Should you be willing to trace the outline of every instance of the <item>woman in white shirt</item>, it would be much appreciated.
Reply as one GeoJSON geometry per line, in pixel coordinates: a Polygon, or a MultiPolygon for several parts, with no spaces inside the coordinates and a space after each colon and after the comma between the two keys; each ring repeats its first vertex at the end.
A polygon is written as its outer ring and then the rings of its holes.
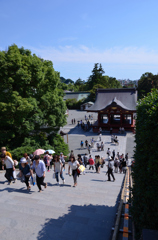
{"type": "MultiPolygon", "coordinates": [[[[6,165],[6,171],[5,176],[8,181],[9,186],[10,185],[13,178],[13,172],[15,169],[14,165],[14,161],[8,156],[4,153],[3,152],[0,156],[0,157],[2,161],[2,163],[6,165]]],[[[4,167],[3,168],[4,170],[4,167]]]]}
{"type": "Polygon", "coordinates": [[[69,167],[68,168],[68,173],[70,176],[70,167],[72,169],[72,173],[74,182],[74,186],[72,187],[76,187],[77,185],[77,176],[79,175],[77,171],[77,169],[80,165],[78,161],[74,159],[76,158],[73,156],[71,158],[70,156],[70,161],[68,163],[69,167]]]}
{"type": "Polygon", "coordinates": [[[65,183],[65,179],[64,179],[62,171],[63,169],[63,165],[61,161],[62,160],[60,160],[58,155],[56,155],[53,157],[54,163],[54,168],[55,176],[57,183],[58,186],[59,184],[59,180],[58,173],[60,173],[60,177],[63,181],[63,185],[65,183]]]}

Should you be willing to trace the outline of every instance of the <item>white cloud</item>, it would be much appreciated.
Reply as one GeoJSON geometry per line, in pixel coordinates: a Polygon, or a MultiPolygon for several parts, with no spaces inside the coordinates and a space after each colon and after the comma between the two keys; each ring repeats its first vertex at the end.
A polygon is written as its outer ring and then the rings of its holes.
{"type": "Polygon", "coordinates": [[[86,46],[82,45],[78,47],[74,47],[70,45],[71,46],[61,46],[57,48],[49,47],[42,47],[39,49],[35,48],[31,48],[31,50],[35,52],[36,54],[41,56],[42,58],[51,60],[54,62],[62,62],[91,63],[100,62],[98,63],[113,64],[128,64],[126,65],[135,64],[139,65],[144,64],[158,65],[158,52],[144,48],[132,47],[124,47],[126,48],[119,47],[115,47],[107,49],[101,50],[103,51],[93,48],[89,48],[86,46]]]}

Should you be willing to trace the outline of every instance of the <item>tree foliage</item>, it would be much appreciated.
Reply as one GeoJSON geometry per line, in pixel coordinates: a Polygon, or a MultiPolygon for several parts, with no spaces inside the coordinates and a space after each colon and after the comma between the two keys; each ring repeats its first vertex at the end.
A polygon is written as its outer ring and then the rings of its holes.
{"type": "Polygon", "coordinates": [[[103,69],[101,64],[96,63],[94,66],[93,70],[92,71],[92,76],[91,74],[87,82],[87,88],[85,89],[90,90],[91,90],[93,93],[95,88],[96,90],[96,86],[101,86],[103,88],[120,88],[122,87],[119,81],[116,80],[116,78],[110,77],[106,75],[102,75],[105,73],[103,69]]]}
{"type": "Polygon", "coordinates": [[[66,123],[65,110],[66,112],[66,106],[63,100],[63,91],[58,88],[60,82],[59,73],[54,70],[52,62],[41,59],[34,54],[32,56],[31,51],[19,48],[15,45],[11,45],[7,51],[0,51],[0,80],[2,88],[1,87],[0,102],[0,146],[4,145],[13,148],[21,146],[25,139],[31,137],[35,139],[40,136],[41,133],[47,133],[49,135],[50,131],[56,133],[60,127],[66,123]]]}
{"type": "Polygon", "coordinates": [[[80,109],[81,103],[82,105],[85,101],[85,98],[81,100],[78,100],[78,102],[75,98],[73,99],[67,99],[66,101],[66,105],[68,109],[80,109]]]}
{"type": "Polygon", "coordinates": [[[158,75],[153,75],[152,73],[148,72],[147,72],[143,74],[138,82],[138,94],[139,98],[141,98],[147,95],[147,93],[151,92],[151,89],[154,88],[158,89],[158,75]]]}
{"type": "Polygon", "coordinates": [[[91,74],[87,82],[89,89],[92,89],[94,85],[99,84],[103,85],[102,84],[103,80],[104,82],[103,78],[103,74],[105,73],[103,69],[101,64],[97,63],[94,65],[94,67],[92,71],[92,76],[91,74]]]}
{"type": "Polygon", "coordinates": [[[64,77],[60,77],[60,80],[62,83],[69,84],[69,83],[74,84],[74,81],[70,79],[65,79],[64,77]]]}
{"type": "Polygon", "coordinates": [[[46,136],[44,137],[46,138],[37,139],[37,135],[36,138],[29,137],[31,138],[25,138],[24,141],[21,146],[14,149],[15,150],[10,150],[14,160],[15,159],[20,160],[24,153],[32,153],[37,149],[41,148],[46,150],[51,149],[52,149],[56,152],[55,153],[59,155],[61,151],[62,153],[63,151],[64,155],[67,155],[69,151],[68,145],[66,144],[65,143],[62,137],[58,134],[53,134],[48,137],[48,140],[46,136]]]}
{"type": "Polygon", "coordinates": [[[133,177],[134,177],[133,198],[133,207],[132,211],[138,237],[139,238],[142,228],[158,229],[158,193],[158,150],[157,146],[158,140],[158,90],[155,89],[148,93],[146,97],[140,100],[137,109],[136,134],[136,140],[135,163],[133,177]]]}

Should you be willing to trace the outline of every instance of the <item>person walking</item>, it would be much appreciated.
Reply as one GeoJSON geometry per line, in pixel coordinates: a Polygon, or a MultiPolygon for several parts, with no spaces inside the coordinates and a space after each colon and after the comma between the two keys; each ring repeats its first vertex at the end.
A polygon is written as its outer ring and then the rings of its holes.
{"type": "Polygon", "coordinates": [[[101,142],[101,151],[104,151],[104,144],[105,143],[101,142]]]}
{"type": "Polygon", "coordinates": [[[123,157],[122,162],[122,170],[124,174],[125,172],[126,174],[127,166],[125,159],[123,157]]]}
{"type": "Polygon", "coordinates": [[[95,162],[96,168],[96,172],[99,173],[100,173],[100,169],[102,161],[101,160],[100,156],[98,155],[97,154],[95,162]]]}
{"type": "Polygon", "coordinates": [[[8,181],[8,183],[10,186],[12,179],[14,179],[13,175],[13,171],[15,171],[14,162],[11,158],[4,153],[3,152],[0,156],[0,157],[2,161],[2,170],[4,170],[4,164],[6,167],[6,171],[5,176],[8,181]]]}
{"type": "Polygon", "coordinates": [[[80,165],[78,161],[74,159],[76,158],[75,157],[71,157],[69,162],[68,163],[68,173],[70,176],[70,169],[71,167],[74,183],[73,187],[75,187],[77,186],[77,176],[79,176],[79,172],[78,174],[77,169],[80,165]]]}
{"type": "Polygon", "coordinates": [[[100,132],[99,137],[99,141],[101,141],[101,138],[102,134],[100,132]]]}
{"type": "Polygon", "coordinates": [[[114,169],[115,173],[118,173],[119,162],[117,156],[114,161],[114,162],[115,171],[114,169]]]}
{"type": "MultiPolygon", "coordinates": [[[[82,154],[78,154],[78,159],[76,160],[80,163],[79,164],[84,166],[84,160],[82,156],[80,155],[82,154]]],[[[83,171],[83,175],[85,175],[85,171],[83,171]]],[[[82,172],[80,172],[80,175],[82,175],[82,172]]]]}
{"type": "Polygon", "coordinates": [[[109,158],[108,163],[108,181],[111,181],[110,174],[112,176],[113,180],[114,182],[115,180],[115,178],[113,174],[113,162],[112,164],[113,159],[111,158],[109,158]]]}
{"type": "Polygon", "coordinates": [[[87,149],[90,155],[91,152],[91,144],[88,144],[88,145],[87,149]]]}
{"type": "Polygon", "coordinates": [[[113,150],[112,153],[113,159],[115,159],[115,150],[113,150]]]}
{"type": "Polygon", "coordinates": [[[10,152],[6,151],[6,147],[1,147],[1,153],[5,154],[5,155],[10,157],[12,160],[12,156],[10,152]]]}
{"type": "Polygon", "coordinates": [[[30,167],[32,164],[32,160],[31,162],[30,155],[29,157],[27,153],[24,153],[23,156],[26,160],[30,167]]]}
{"type": "Polygon", "coordinates": [[[44,159],[43,159],[48,172],[50,172],[49,167],[50,169],[50,162],[52,158],[49,154],[49,153],[47,150],[44,156],[44,159]]]}
{"type": "Polygon", "coordinates": [[[83,157],[85,169],[87,167],[88,163],[88,157],[86,152],[84,157],[83,157]]]}
{"type": "Polygon", "coordinates": [[[73,150],[71,150],[69,158],[70,160],[70,157],[74,156],[74,154],[73,150]]]}
{"type": "Polygon", "coordinates": [[[89,171],[92,167],[92,170],[94,170],[94,165],[95,163],[91,155],[89,157],[89,163],[90,167],[89,165],[89,171]]]}
{"type": "Polygon", "coordinates": [[[94,147],[94,138],[92,136],[91,142],[91,146],[94,147]]]}
{"type": "Polygon", "coordinates": [[[126,153],[125,158],[127,164],[128,166],[128,153],[126,153]]]}
{"type": "Polygon", "coordinates": [[[41,186],[42,184],[45,188],[47,187],[47,183],[44,182],[46,167],[45,169],[45,164],[41,159],[40,161],[40,157],[39,155],[35,155],[33,163],[32,168],[36,173],[36,179],[37,185],[39,189],[39,192],[43,191],[42,190],[41,186]]]}
{"type": "Polygon", "coordinates": [[[80,143],[81,149],[83,148],[83,143],[82,139],[80,143]]]}
{"type": "Polygon", "coordinates": [[[68,156],[63,156],[65,155],[61,152],[59,157],[62,163],[63,167],[64,171],[65,169],[65,158],[68,156]]]}
{"type": "Polygon", "coordinates": [[[110,157],[111,153],[110,148],[108,148],[107,153],[108,159],[110,157]]]}
{"type": "Polygon", "coordinates": [[[119,170],[121,174],[122,172],[122,159],[120,159],[119,166],[119,170]]]}
{"type": "Polygon", "coordinates": [[[101,168],[103,168],[105,163],[105,159],[102,155],[101,160],[101,168]]]}
{"type": "Polygon", "coordinates": [[[87,149],[88,145],[88,140],[85,140],[85,146],[87,149]]]}
{"type": "Polygon", "coordinates": [[[30,190],[31,188],[31,187],[29,183],[29,179],[31,175],[33,178],[32,170],[31,172],[30,166],[25,158],[24,158],[20,161],[19,165],[20,175],[19,175],[21,178],[23,173],[24,177],[24,181],[27,187],[27,190],[30,190]]]}
{"type": "Polygon", "coordinates": [[[63,172],[62,169],[63,171],[63,166],[62,162],[59,157],[58,155],[55,155],[53,159],[54,161],[54,169],[56,181],[57,181],[57,185],[59,185],[59,179],[58,175],[60,172],[60,177],[62,180],[64,185],[65,181],[65,180],[63,176],[63,172]]]}
{"type": "Polygon", "coordinates": [[[118,161],[120,159],[120,155],[118,151],[117,153],[117,155],[118,161]]]}
{"type": "Polygon", "coordinates": [[[77,161],[78,161],[80,165],[83,165],[83,160],[80,153],[79,155],[78,153],[77,157],[78,157],[77,161]]]}

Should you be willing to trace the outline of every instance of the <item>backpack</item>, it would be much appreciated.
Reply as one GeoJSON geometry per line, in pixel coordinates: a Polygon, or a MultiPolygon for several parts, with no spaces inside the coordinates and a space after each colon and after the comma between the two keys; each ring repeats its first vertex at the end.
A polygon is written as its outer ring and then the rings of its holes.
{"type": "Polygon", "coordinates": [[[45,166],[46,165],[48,164],[48,156],[45,156],[44,159],[45,166]]]}

